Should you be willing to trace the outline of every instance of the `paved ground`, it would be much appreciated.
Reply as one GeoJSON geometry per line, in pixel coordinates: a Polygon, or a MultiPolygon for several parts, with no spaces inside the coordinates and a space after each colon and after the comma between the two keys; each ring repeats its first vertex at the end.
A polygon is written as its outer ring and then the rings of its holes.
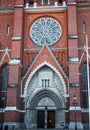
{"type": "MultiPolygon", "coordinates": [[[[23,128],[19,129],[21,128],[17,129],[13,129],[16,130],[69,130],[67,127],[65,128],[61,128],[49,129],[39,129],[35,128],[31,129],[21,129],[23,128]]],[[[85,127],[84,126],[83,130],[90,130],[88,127],[89,126],[85,127]]]]}
{"type": "MultiPolygon", "coordinates": [[[[61,128],[57,129],[13,129],[16,130],[70,130],[68,129],[64,128],[61,128]]],[[[88,128],[84,128],[83,130],[90,130],[88,128]]]]}

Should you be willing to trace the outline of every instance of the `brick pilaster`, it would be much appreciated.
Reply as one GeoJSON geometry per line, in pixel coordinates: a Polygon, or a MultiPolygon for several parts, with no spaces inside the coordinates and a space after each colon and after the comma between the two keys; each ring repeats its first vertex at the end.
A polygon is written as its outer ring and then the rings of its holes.
{"type": "Polygon", "coordinates": [[[77,111],[76,114],[76,122],[81,122],[81,110],[80,103],[81,105],[80,100],[80,93],[79,78],[79,66],[78,61],[79,63],[78,52],[78,41],[77,26],[77,19],[76,4],[76,0],[67,0],[68,10],[68,53],[69,69],[69,79],[70,85],[69,83],[70,91],[70,110],[69,108],[70,112],[70,122],[75,122],[75,110],[77,111]],[[74,100],[74,96],[76,96],[77,97],[75,101],[74,100]],[[75,106],[74,102],[76,102],[76,107],[73,106],[75,106]]]}
{"type": "Polygon", "coordinates": [[[13,33],[12,42],[11,59],[9,63],[9,77],[8,81],[7,98],[7,105],[5,113],[5,121],[12,121],[12,119],[14,119],[13,121],[17,122],[19,117],[18,115],[17,106],[20,106],[17,104],[21,104],[19,102],[20,90],[20,86],[18,85],[20,85],[21,69],[22,55],[23,39],[23,16],[24,10],[23,12],[24,5],[24,1],[22,0],[15,0],[14,18],[14,22],[13,33]],[[14,115],[16,113],[17,118],[18,116],[17,120],[13,117],[13,113],[14,115]],[[11,113],[9,118],[8,114],[9,115],[9,112],[12,112],[12,115],[11,113]],[[19,93],[19,97],[18,95],[19,93]],[[8,116],[8,119],[7,117],[8,116]]]}

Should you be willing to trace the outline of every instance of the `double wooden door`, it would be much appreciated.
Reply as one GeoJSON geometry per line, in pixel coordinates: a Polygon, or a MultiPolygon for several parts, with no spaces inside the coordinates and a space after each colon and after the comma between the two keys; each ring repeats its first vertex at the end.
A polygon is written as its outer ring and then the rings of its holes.
{"type": "Polygon", "coordinates": [[[48,110],[46,113],[45,110],[38,110],[37,113],[37,128],[46,128],[44,127],[49,128],[55,128],[55,111],[53,110],[48,110]]]}

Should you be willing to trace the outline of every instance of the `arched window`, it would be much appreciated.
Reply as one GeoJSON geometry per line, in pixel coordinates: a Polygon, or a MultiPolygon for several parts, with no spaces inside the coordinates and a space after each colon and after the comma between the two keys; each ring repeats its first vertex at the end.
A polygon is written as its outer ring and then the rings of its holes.
{"type": "Polygon", "coordinates": [[[6,101],[6,96],[8,83],[8,70],[9,72],[8,66],[5,66],[2,70],[2,85],[1,98],[1,102],[2,106],[1,104],[0,107],[5,107],[6,101]]]}
{"type": "MultiPolygon", "coordinates": [[[[81,72],[82,76],[81,74],[82,87],[82,107],[84,108],[88,108],[88,87],[87,74],[87,64],[84,64],[81,69],[81,72]]],[[[90,70],[89,71],[90,73],[90,70]]],[[[89,73],[89,75],[90,75],[90,74],[89,73]]]]}

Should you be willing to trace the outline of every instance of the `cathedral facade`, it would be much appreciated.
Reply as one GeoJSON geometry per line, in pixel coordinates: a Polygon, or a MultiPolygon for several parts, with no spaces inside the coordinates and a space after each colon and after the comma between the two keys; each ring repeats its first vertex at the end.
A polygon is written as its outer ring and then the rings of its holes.
{"type": "Polygon", "coordinates": [[[28,128],[26,129],[33,128],[67,128],[70,130],[83,130],[86,128],[88,130],[89,118],[89,69],[90,37],[90,0],[1,0],[0,3],[0,125],[1,129],[9,130],[13,130],[16,128],[28,128]]]}

